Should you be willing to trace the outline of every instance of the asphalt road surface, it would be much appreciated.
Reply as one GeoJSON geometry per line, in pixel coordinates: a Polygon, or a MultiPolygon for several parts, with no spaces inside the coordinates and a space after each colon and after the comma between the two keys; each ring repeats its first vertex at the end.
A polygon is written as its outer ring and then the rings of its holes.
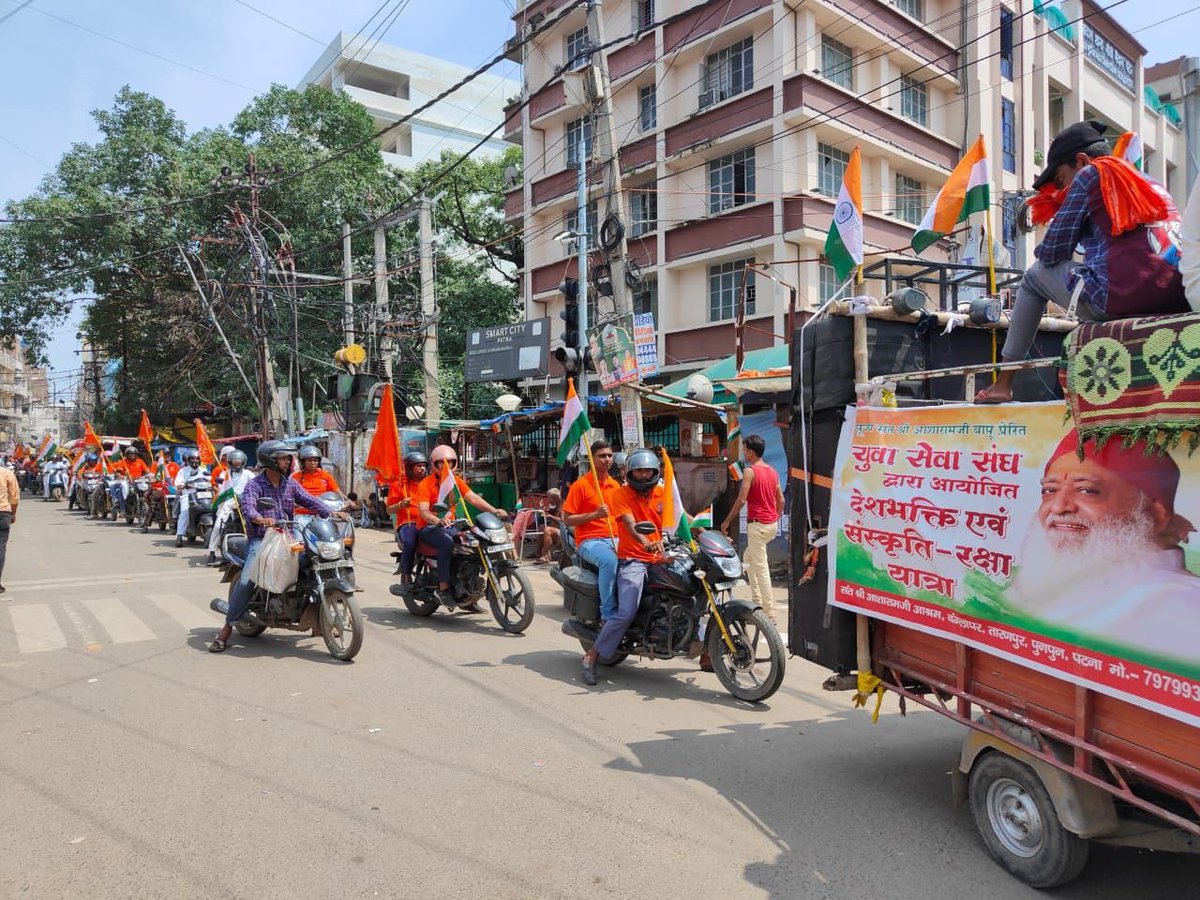
{"type": "MultiPolygon", "coordinates": [[[[199,549],[175,550],[168,535],[86,520],[58,505],[26,499],[10,542],[0,620],[0,897],[585,897],[614,896],[875,898],[927,900],[1038,897],[991,862],[978,842],[967,810],[953,807],[948,778],[962,735],[956,725],[924,710],[901,719],[891,698],[877,726],[844,695],[821,692],[823,670],[793,658],[782,691],[758,709],[734,701],[692,663],[625,663],[589,691],[579,680],[578,648],[559,633],[562,605],[550,577],[533,569],[539,615],[525,636],[506,636],[488,615],[413,618],[389,595],[388,533],[359,532],[359,598],[369,621],[361,654],[350,665],[330,659],[320,639],[283,632],[235,640],[223,656],[204,652],[220,620],[206,605],[222,591],[199,549]]],[[[1195,858],[1097,847],[1081,881],[1047,895],[1066,898],[1197,897],[1200,865],[1195,858]]]]}

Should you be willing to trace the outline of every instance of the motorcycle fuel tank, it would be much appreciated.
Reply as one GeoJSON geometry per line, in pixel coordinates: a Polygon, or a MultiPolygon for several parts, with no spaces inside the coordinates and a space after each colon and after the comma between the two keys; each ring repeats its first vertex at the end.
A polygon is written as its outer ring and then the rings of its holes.
{"type": "Polygon", "coordinates": [[[649,591],[670,593],[689,596],[693,593],[692,578],[693,563],[688,557],[672,557],[662,562],[652,565],[648,568],[646,586],[649,591]]]}

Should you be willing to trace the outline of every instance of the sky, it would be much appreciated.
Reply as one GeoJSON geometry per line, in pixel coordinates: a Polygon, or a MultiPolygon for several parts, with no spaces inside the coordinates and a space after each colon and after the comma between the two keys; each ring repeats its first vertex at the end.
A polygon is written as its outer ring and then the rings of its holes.
{"type": "MultiPolygon", "coordinates": [[[[193,130],[228,122],[251,98],[276,82],[295,85],[338,31],[359,32],[380,8],[400,12],[379,37],[386,42],[474,67],[491,57],[512,33],[510,0],[206,0],[202,3],[159,0],[0,0],[0,84],[7,85],[0,128],[0,198],[22,197],[35,189],[42,176],[73,143],[96,138],[90,111],[110,106],[113,96],[125,83],[163,99],[193,130]]],[[[1200,0],[1122,0],[1111,13],[1147,47],[1149,63],[1200,52],[1195,36],[1200,19],[1200,0]],[[1160,25],[1153,24],[1181,13],[1187,14],[1160,25]]],[[[49,355],[55,371],[64,374],[77,367],[75,323],[68,323],[57,334],[49,355]]],[[[503,61],[492,73],[517,78],[517,66],[503,61]]],[[[378,15],[366,30],[369,34],[385,17],[378,15]]]]}

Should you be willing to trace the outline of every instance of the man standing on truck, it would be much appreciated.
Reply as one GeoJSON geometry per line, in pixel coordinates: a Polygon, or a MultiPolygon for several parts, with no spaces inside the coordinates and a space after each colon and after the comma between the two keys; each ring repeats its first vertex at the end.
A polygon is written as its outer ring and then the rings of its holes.
{"type": "Polygon", "coordinates": [[[776,536],[778,523],[784,508],[784,499],[778,474],[763,458],[765,451],[765,441],[759,434],[746,436],[742,443],[746,464],[738,495],[719,530],[727,535],[732,522],[736,520],[743,505],[747,506],[747,546],[744,559],[753,602],[761,606],[772,621],[777,623],[769,569],[768,544],[776,536]]]}
{"type": "Polygon", "coordinates": [[[1087,638],[1189,662],[1200,662],[1200,577],[1187,570],[1181,545],[1196,528],[1175,509],[1181,471],[1168,454],[1148,450],[1144,439],[1126,448],[1118,437],[1107,441],[1099,451],[1093,441],[1086,442],[1080,458],[1078,433],[1073,430],[1060,443],[1045,466],[1037,520],[1020,552],[1018,570],[1004,598],[1007,606],[1046,625],[1087,638]]]}
{"type": "MultiPolygon", "coordinates": [[[[1049,209],[1053,217],[1046,234],[1034,252],[1037,258],[1025,273],[1014,304],[1001,357],[1007,363],[1026,359],[1049,301],[1069,311],[1074,296],[1077,300],[1075,315],[1081,321],[1106,321],[1111,319],[1188,312],[1180,271],[1153,238],[1153,226],[1178,214],[1164,192],[1124,160],[1111,156],[1103,123],[1083,122],[1066,127],[1050,144],[1046,167],[1032,185],[1043,194],[1030,203],[1049,209]],[[1074,260],[1075,248],[1082,243],[1084,254],[1082,265],[1074,260]]],[[[977,394],[975,403],[993,404],[1011,401],[1015,370],[1000,371],[994,383],[977,394]]],[[[1044,221],[1035,210],[1035,222],[1044,221]]]]}

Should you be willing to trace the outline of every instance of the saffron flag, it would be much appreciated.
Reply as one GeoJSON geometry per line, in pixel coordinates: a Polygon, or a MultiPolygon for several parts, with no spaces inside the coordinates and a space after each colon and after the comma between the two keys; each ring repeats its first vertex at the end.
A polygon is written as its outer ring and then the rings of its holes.
{"type": "Polygon", "coordinates": [[[216,463],[218,458],[217,452],[208,434],[202,421],[198,418],[194,420],[196,432],[196,441],[202,465],[211,465],[216,463]]]}
{"type": "Polygon", "coordinates": [[[138,435],[143,444],[145,453],[149,454],[151,451],[151,443],[154,437],[154,431],[152,427],[146,410],[142,408],[138,435]]]}
{"type": "Polygon", "coordinates": [[[840,281],[844,281],[864,262],[860,148],[855,146],[846,169],[835,207],[825,246],[825,255],[840,281]]]}
{"type": "Polygon", "coordinates": [[[668,452],[663,448],[662,453],[662,462],[664,491],[663,514],[663,533],[672,533],[691,545],[693,541],[690,522],[683,504],[668,452]]]}
{"type": "Polygon", "coordinates": [[[374,432],[364,467],[373,470],[378,481],[386,484],[394,481],[405,482],[405,473],[401,461],[398,428],[394,405],[392,384],[385,384],[382,392],[379,411],[374,432]]]}
{"type": "Polygon", "coordinates": [[[83,448],[93,447],[102,453],[103,451],[103,446],[101,441],[94,430],[90,422],[84,422],[83,448]]]}
{"type": "Polygon", "coordinates": [[[981,135],[952,172],[947,182],[939,191],[932,205],[916,230],[912,242],[912,249],[919,254],[955,229],[955,225],[968,219],[971,214],[986,211],[990,205],[990,176],[985,144],[981,135]]]}
{"type": "Polygon", "coordinates": [[[591,429],[584,406],[576,392],[573,380],[568,379],[568,390],[564,407],[557,454],[557,460],[560,467],[567,463],[571,450],[581,442],[591,429]]]}
{"type": "Polygon", "coordinates": [[[1144,171],[1144,144],[1138,132],[1129,131],[1124,133],[1119,137],[1113,150],[1112,155],[1128,162],[1140,171],[1144,171]]]}

